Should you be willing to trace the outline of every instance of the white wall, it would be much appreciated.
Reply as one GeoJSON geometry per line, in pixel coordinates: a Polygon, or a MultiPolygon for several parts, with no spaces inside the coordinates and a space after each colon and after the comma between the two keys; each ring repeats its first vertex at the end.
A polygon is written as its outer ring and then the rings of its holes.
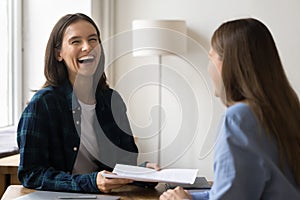
{"type": "MultiPolygon", "coordinates": [[[[206,52],[209,48],[210,37],[214,30],[223,22],[230,19],[242,17],[255,17],[264,22],[271,30],[278,48],[289,79],[298,94],[300,93],[300,81],[298,77],[300,72],[298,58],[300,54],[300,26],[298,26],[300,17],[300,2],[296,0],[283,1],[279,0],[249,0],[245,1],[235,0],[222,1],[214,0],[210,1],[200,0],[125,0],[116,0],[116,34],[126,35],[131,29],[132,21],[136,19],[179,19],[186,20],[188,30],[189,50],[185,56],[186,60],[172,56],[163,57],[164,68],[162,77],[164,86],[162,100],[162,107],[165,113],[165,118],[163,130],[161,157],[161,165],[167,167],[194,167],[199,168],[199,174],[206,175],[209,180],[213,178],[212,164],[213,154],[210,150],[213,146],[217,121],[223,110],[221,104],[211,96],[211,87],[205,87],[210,82],[206,72],[207,56],[206,52]],[[186,61],[196,62],[195,67],[186,61]],[[206,50],[201,50],[197,45],[201,46],[206,50]]],[[[134,132],[139,138],[138,142],[141,152],[140,161],[147,160],[156,161],[158,140],[157,127],[157,115],[158,93],[157,82],[158,74],[156,57],[148,58],[133,57],[130,51],[114,60],[115,87],[122,94],[129,108],[129,116],[134,132]],[[141,81],[132,81],[137,79],[141,81]]]]}
{"type": "Polygon", "coordinates": [[[214,30],[224,21],[235,18],[242,17],[254,17],[259,19],[265,23],[271,31],[280,52],[281,58],[286,70],[286,72],[293,86],[299,95],[300,92],[300,79],[298,78],[297,69],[299,69],[297,59],[300,54],[300,28],[299,24],[300,14],[298,11],[300,7],[300,2],[296,0],[289,0],[285,1],[279,0],[250,0],[244,1],[234,0],[222,1],[214,0],[210,1],[200,0],[163,0],[165,1],[155,0],[150,1],[144,0],[117,0],[116,23],[116,33],[130,30],[132,20],[137,19],[181,19],[186,20],[189,31],[189,35],[207,49],[209,48],[209,39],[214,30]]]}
{"type": "Polygon", "coordinates": [[[24,101],[26,102],[31,98],[32,94],[31,90],[39,89],[45,81],[44,74],[44,57],[46,45],[52,29],[55,24],[63,15],[71,13],[81,12],[91,16],[91,0],[53,0],[49,1],[31,0],[23,0],[23,69],[23,75],[24,81],[23,85],[24,101]]]}
{"type": "MultiPolygon", "coordinates": [[[[187,37],[189,42],[188,51],[182,58],[167,55],[162,58],[163,66],[163,75],[162,106],[165,111],[162,134],[162,145],[165,151],[159,151],[162,160],[161,165],[167,167],[194,167],[199,168],[199,174],[205,176],[209,179],[213,179],[212,162],[212,153],[218,118],[224,109],[221,105],[212,95],[211,86],[206,72],[207,54],[210,37],[213,32],[223,21],[239,17],[255,17],[263,21],[269,28],[273,34],[289,79],[299,96],[300,92],[300,81],[298,77],[300,72],[298,58],[300,54],[300,26],[298,26],[300,17],[300,2],[296,0],[247,0],[243,1],[237,0],[229,0],[225,1],[213,0],[209,1],[201,0],[115,0],[115,14],[112,18],[115,24],[109,23],[110,29],[115,31],[115,36],[102,42],[108,44],[110,40],[122,40],[113,49],[115,56],[110,61],[114,63],[106,67],[113,86],[121,93],[128,107],[128,113],[134,134],[138,137],[137,141],[141,154],[139,158],[140,163],[145,160],[157,161],[158,134],[157,130],[158,126],[157,116],[158,106],[158,69],[157,64],[159,60],[155,57],[133,57],[131,50],[131,24],[133,19],[179,19],[186,20],[188,31],[187,37]]],[[[25,101],[31,96],[29,90],[38,88],[44,83],[43,68],[43,60],[46,43],[51,30],[55,22],[63,15],[67,13],[81,12],[91,15],[91,0],[54,0],[50,1],[30,0],[24,0],[24,85],[25,101]]]]}

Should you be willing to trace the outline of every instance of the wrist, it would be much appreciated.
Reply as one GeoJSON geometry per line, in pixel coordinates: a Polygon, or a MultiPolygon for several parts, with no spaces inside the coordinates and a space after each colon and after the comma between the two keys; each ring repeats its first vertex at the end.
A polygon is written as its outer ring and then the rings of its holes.
{"type": "Polygon", "coordinates": [[[142,163],[138,166],[143,167],[147,167],[147,164],[150,162],[146,161],[142,163]]]}

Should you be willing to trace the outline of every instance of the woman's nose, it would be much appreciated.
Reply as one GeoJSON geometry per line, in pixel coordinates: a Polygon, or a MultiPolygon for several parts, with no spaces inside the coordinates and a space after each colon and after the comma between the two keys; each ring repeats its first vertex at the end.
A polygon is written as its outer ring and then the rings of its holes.
{"type": "Polygon", "coordinates": [[[91,44],[87,41],[85,41],[84,43],[83,41],[82,50],[83,51],[88,51],[92,49],[92,48],[91,44]]]}

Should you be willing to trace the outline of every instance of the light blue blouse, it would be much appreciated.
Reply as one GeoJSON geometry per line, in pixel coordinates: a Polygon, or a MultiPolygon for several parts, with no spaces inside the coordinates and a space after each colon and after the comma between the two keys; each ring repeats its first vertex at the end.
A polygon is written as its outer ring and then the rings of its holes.
{"type": "Polygon", "coordinates": [[[285,174],[278,168],[279,158],[278,148],[275,141],[263,132],[254,114],[249,107],[249,106],[243,103],[237,103],[227,109],[222,124],[216,143],[214,159],[214,183],[210,191],[204,192],[199,192],[191,193],[193,199],[198,199],[202,200],[207,199],[250,200],[262,199],[273,200],[300,200],[300,188],[296,186],[294,179],[289,168],[285,166],[285,174]]]}

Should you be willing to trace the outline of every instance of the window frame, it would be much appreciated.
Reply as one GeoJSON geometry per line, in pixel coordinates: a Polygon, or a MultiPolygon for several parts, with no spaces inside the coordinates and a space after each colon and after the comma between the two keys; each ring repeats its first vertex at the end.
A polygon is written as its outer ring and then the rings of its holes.
{"type": "Polygon", "coordinates": [[[9,69],[11,76],[8,81],[10,81],[8,95],[11,102],[10,107],[11,105],[11,111],[9,111],[11,116],[7,125],[8,126],[0,127],[0,131],[4,131],[10,127],[16,127],[18,123],[20,115],[22,111],[23,107],[23,98],[22,85],[23,81],[22,60],[22,12],[23,0],[7,0],[8,12],[8,61],[9,69]]]}
{"type": "Polygon", "coordinates": [[[12,19],[14,20],[12,30],[12,46],[12,50],[11,54],[13,57],[11,58],[12,62],[13,78],[13,91],[12,95],[13,99],[13,125],[15,126],[17,125],[24,106],[23,89],[22,87],[23,83],[23,72],[22,68],[23,64],[23,45],[22,41],[23,37],[22,38],[23,32],[22,20],[23,14],[23,0],[11,0],[12,6],[12,19]]]}

